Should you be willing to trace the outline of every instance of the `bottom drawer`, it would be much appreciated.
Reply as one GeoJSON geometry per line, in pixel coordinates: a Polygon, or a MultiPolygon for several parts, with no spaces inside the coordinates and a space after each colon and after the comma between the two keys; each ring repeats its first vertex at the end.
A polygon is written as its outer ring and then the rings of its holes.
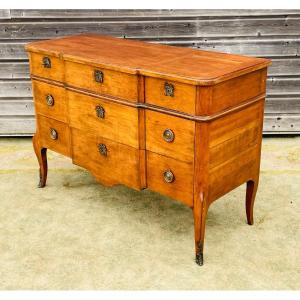
{"type": "Polygon", "coordinates": [[[152,190],[171,197],[184,203],[192,207],[193,205],[193,163],[189,163],[183,162],[148,151],[147,152],[147,187],[152,190]]]}
{"type": "Polygon", "coordinates": [[[102,183],[109,186],[121,184],[137,189],[141,189],[141,176],[139,171],[140,163],[140,153],[138,149],[122,144],[117,143],[91,133],[85,134],[87,133],[72,127],[72,136],[73,158],[74,163],[87,169],[102,183]]]}
{"type": "Polygon", "coordinates": [[[70,153],[70,129],[68,125],[62,122],[55,120],[39,115],[37,115],[37,129],[41,146],[60,153],[67,156],[71,156],[70,153]]]}

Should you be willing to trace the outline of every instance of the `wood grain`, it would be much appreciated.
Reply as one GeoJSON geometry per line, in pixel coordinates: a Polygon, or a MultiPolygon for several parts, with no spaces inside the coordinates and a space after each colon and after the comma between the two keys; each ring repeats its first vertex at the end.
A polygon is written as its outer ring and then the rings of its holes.
{"type": "Polygon", "coordinates": [[[156,78],[146,77],[145,84],[145,101],[150,104],[188,113],[191,114],[195,114],[196,89],[195,86],[185,84],[177,82],[158,79],[156,78]],[[165,83],[173,84],[174,88],[174,95],[173,97],[165,95],[165,83]]]}
{"type": "Polygon", "coordinates": [[[22,116],[27,116],[31,117],[34,113],[34,102],[31,100],[26,99],[22,100],[18,100],[3,98],[5,99],[0,99],[0,115],[9,117],[22,116]]]}
{"type": "Polygon", "coordinates": [[[252,17],[271,16],[276,17],[280,16],[285,18],[289,15],[293,16],[300,14],[300,10],[294,9],[226,9],[228,10],[220,9],[133,9],[124,9],[120,10],[112,9],[74,9],[70,10],[60,9],[13,9],[9,10],[2,10],[2,16],[7,17],[21,19],[48,19],[52,20],[59,19],[57,20],[66,19],[85,19],[89,18],[94,19],[96,18],[101,19],[121,19],[125,18],[126,20],[145,19],[143,20],[162,18],[174,19],[179,18],[179,19],[186,18],[201,18],[205,17],[224,18],[224,16],[233,17],[252,17]]]}
{"type": "MultiPolygon", "coordinates": [[[[33,141],[42,171],[43,165],[39,149],[53,149],[72,157],[73,162],[91,171],[98,181],[108,186],[123,184],[139,190],[147,187],[152,190],[176,199],[193,208],[196,264],[203,265],[204,238],[207,212],[211,203],[243,183],[247,183],[246,198],[246,213],[248,224],[253,224],[253,210],[259,175],[264,106],[268,60],[257,60],[249,57],[183,49],[166,47],[112,38],[107,36],[81,35],[28,44],[27,50],[34,53],[50,54],[61,59],[64,63],[65,82],[50,81],[47,73],[44,78],[32,76],[32,78],[44,83],[41,90],[48,92],[49,84],[56,84],[57,91],[67,96],[68,124],[37,114],[37,132],[33,141]],[[104,75],[103,89],[95,93],[95,87],[91,82],[96,67],[104,75]],[[169,95],[175,102],[164,102],[166,80],[170,88],[169,95]],[[56,129],[59,139],[51,140],[50,128],[56,129]],[[159,63],[151,62],[153,53],[162,55],[159,63]],[[122,52],[124,61],[120,62],[117,52],[122,52]],[[135,78],[126,90],[128,78],[135,78]],[[101,42],[102,50],[100,55],[97,42],[101,42]],[[134,102],[130,92],[134,88],[135,94],[134,102]],[[77,47],[87,45],[84,52],[77,47]],[[199,72],[196,77],[192,65],[199,72]]],[[[43,175],[41,179],[43,187],[47,176],[43,175]]],[[[40,95],[34,88],[35,95],[40,95]]]]}
{"type": "MultiPolygon", "coordinates": [[[[209,104],[208,114],[212,114],[225,109],[229,107],[235,106],[239,103],[255,97],[261,94],[264,94],[265,90],[266,73],[266,69],[262,69],[264,70],[255,71],[248,74],[242,76],[235,80],[232,79],[219,84],[214,86],[212,92],[212,97],[209,104]]],[[[201,114],[201,112],[198,113],[201,114]]]]}
{"type": "Polygon", "coordinates": [[[139,148],[138,117],[138,112],[135,108],[110,102],[100,98],[95,98],[71,91],[67,91],[67,94],[69,106],[69,110],[70,126],[81,130],[85,132],[96,132],[102,137],[137,148],[139,148]],[[96,106],[101,106],[104,110],[104,118],[99,118],[96,113],[96,106]]]}
{"type": "Polygon", "coordinates": [[[253,37],[261,36],[288,35],[294,36],[299,34],[300,18],[296,16],[292,18],[286,18],[282,16],[275,18],[264,17],[258,18],[235,18],[213,19],[211,18],[177,19],[175,23],[173,20],[152,20],[151,25],[143,19],[138,19],[134,21],[122,20],[106,20],[104,19],[84,20],[77,22],[66,20],[63,22],[53,22],[46,20],[42,23],[34,21],[25,23],[23,22],[0,23],[0,26],[5,26],[5,30],[0,32],[0,39],[22,38],[23,39],[35,39],[54,38],[60,36],[65,36],[75,34],[79,32],[84,33],[92,32],[100,34],[141,38],[155,38],[159,32],[160,38],[179,37],[224,37],[229,36],[242,37],[246,36],[253,37]],[[223,31],[219,30],[223,27],[223,31]]]}
{"type": "Polygon", "coordinates": [[[256,145],[239,154],[238,156],[233,156],[231,160],[229,160],[225,163],[218,166],[219,167],[214,168],[209,171],[209,194],[208,196],[209,202],[212,202],[240,185],[245,182],[251,179],[256,174],[257,170],[257,165],[256,163],[259,152],[258,146],[256,145]]]}
{"type": "Polygon", "coordinates": [[[17,98],[28,97],[26,98],[32,97],[32,86],[30,81],[28,80],[7,80],[3,81],[0,81],[0,98],[17,98]]]}
{"type": "Polygon", "coordinates": [[[29,66],[28,61],[13,62],[9,61],[0,61],[0,79],[29,79],[29,66]]]}
{"type": "Polygon", "coordinates": [[[35,107],[36,113],[48,117],[50,117],[59,121],[67,123],[68,121],[68,117],[66,92],[64,88],[42,82],[36,80],[32,80],[35,107]],[[46,98],[49,94],[54,100],[54,104],[51,106],[47,105],[46,98]]]}
{"type": "MultiPolygon", "coordinates": [[[[119,39],[109,36],[93,34],[81,34],[81,35],[58,38],[47,41],[40,41],[27,44],[26,48],[28,52],[49,53],[58,56],[62,56],[66,61],[70,61],[96,65],[100,67],[107,66],[111,69],[118,71],[129,73],[137,73],[147,76],[172,79],[173,78],[180,82],[193,84],[210,85],[248,73],[250,68],[253,71],[263,68],[270,64],[270,61],[266,59],[219,53],[213,53],[205,51],[170,47],[154,44],[124,39],[119,39]],[[201,68],[194,68],[195,64],[201,66],[201,68]],[[118,55],[122,51],[122,56],[118,55]],[[182,72],[177,72],[179,68],[182,72]]],[[[68,75],[68,69],[72,67],[70,62],[69,67],[66,63],[66,81],[70,83],[70,69],[68,75]]],[[[71,73],[75,73],[79,66],[74,66],[71,73]]],[[[82,66],[82,74],[87,67],[82,66]]]]}
{"type": "Polygon", "coordinates": [[[157,153],[183,161],[188,162],[192,162],[194,159],[194,144],[195,122],[171,116],[161,113],[150,111],[146,111],[146,149],[151,151],[157,153]],[[175,139],[171,142],[166,142],[163,137],[163,134],[166,129],[171,129],[174,134],[175,139]]]}
{"type": "Polygon", "coordinates": [[[49,149],[60,153],[66,156],[71,156],[70,134],[70,130],[67,124],[62,122],[39,115],[36,116],[37,124],[37,128],[38,136],[40,147],[49,149]],[[58,138],[55,140],[51,139],[50,132],[51,128],[55,129],[58,134],[58,138]]]}
{"type": "Polygon", "coordinates": [[[47,78],[62,82],[64,81],[64,68],[63,61],[57,57],[51,56],[52,55],[47,55],[51,61],[51,67],[49,68],[45,68],[42,63],[43,63],[43,58],[46,56],[43,54],[33,53],[35,54],[30,54],[30,70],[31,74],[41,77],[47,78]]]}
{"type": "MultiPolygon", "coordinates": [[[[65,30],[71,33],[78,33],[84,29],[79,26],[91,22],[91,27],[100,32],[102,28],[96,28],[96,24],[106,26],[120,37],[124,36],[131,39],[139,39],[151,42],[205,49],[252,55],[263,57],[272,58],[272,64],[267,72],[271,77],[268,84],[266,112],[265,121],[266,134],[296,133],[300,113],[298,106],[300,92],[297,77],[299,77],[299,57],[300,41],[296,31],[299,18],[299,10],[131,10],[17,10],[0,10],[0,18],[2,22],[2,35],[4,39],[0,41],[0,76],[3,80],[0,84],[0,97],[3,97],[1,131],[8,135],[27,134],[31,135],[34,131],[33,115],[29,116],[30,108],[24,102],[28,101],[31,94],[30,83],[23,80],[29,78],[29,68],[25,66],[28,58],[25,52],[24,46],[28,41],[37,39],[40,34],[44,38],[56,37],[65,33],[65,30]],[[40,26],[44,27],[43,33],[37,31],[40,26]],[[121,29],[113,28],[113,23],[117,28],[119,23],[121,29]],[[195,24],[199,25],[195,33],[195,24]],[[10,81],[15,78],[19,81],[10,81]],[[10,39],[9,34],[15,38],[10,39]],[[48,24],[48,28],[42,24],[48,24]],[[215,26],[217,23],[223,26],[215,26]]],[[[158,60],[156,55],[152,61],[158,60]]]]}
{"type": "Polygon", "coordinates": [[[35,118],[31,116],[27,116],[21,115],[23,116],[0,116],[0,136],[33,136],[36,127],[35,124],[35,118]]]}
{"type": "Polygon", "coordinates": [[[284,134],[288,132],[290,133],[299,134],[300,132],[300,114],[278,114],[274,115],[266,115],[265,117],[264,128],[264,132],[271,134],[284,134]]]}
{"type": "Polygon", "coordinates": [[[27,106],[22,103],[24,97],[30,97],[31,90],[27,90],[25,79],[29,78],[28,65],[26,74],[26,62],[27,56],[24,49],[25,37],[29,40],[44,38],[56,37],[67,33],[77,33],[83,30],[81,24],[86,25],[95,32],[99,32],[160,43],[205,49],[252,55],[263,57],[272,57],[273,63],[269,69],[270,78],[267,93],[269,97],[274,95],[282,97],[280,101],[267,99],[266,112],[272,114],[265,117],[265,123],[266,133],[273,132],[283,133],[296,132],[293,126],[297,123],[296,119],[299,114],[297,95],[300,95],[298,80],[295,76],[299,76],[299,38],[295,32],[299,32],[299,13],[295,10],[131,10],[20,10],[1,10],[0,17],[4,29],[1,33],[3,39],[0,43],[0,72],[2,97],[6,98],[13,97],[17,107],[11,106],[12,102],[6,102],[2,109],[3,113],[2,118],[16,112],[16,123],[10,123],[12,134],[17,134],[18,129],[22,135],[24,129],[18,125],[23,122],[29,133],[34,131],[33,126],[28,123],[26,118],[21,117],[21,108],[24,107],[23,115],[28,115],[29,111],[27,106]],[[23,80],[23,83],[7,81],[12,78],[23,80]],[[278,125],[277,118],[284,114],[283,120],[278,125]],[[38,29],[43,27],[43,31],[38,29]],[[87,24],[92,21],[91,25],[87,24]]]}
{"type": "Polygon", "coordinates": [[[210,168],[213,168],[221,164],[242,152],[252,147],[257,144],[260,137],[260,129],[259,124],[250,123],[251,126],[247,125],[241,130],[237,130],[237,134],[225,141],[211,148],[210,149],[210,158],[209,162],[210,164],[210,168]]]}
{"type": "Polygon", "coordinates": [[[209,147],[211,148],[224,142],[232,138],[240,133],[245,131],[245,127],[251,127],[257,125],[257,120],[259,120],[261,108],[261,101],[247,108],[234,114],[230,114],[220,119],[213,121],[210,125],[209,143],[209,147]]]}
{"type": "Polygon", "coordinates": [[[167,157],[149,151],[148,150],[146,154],[147,160],[147,184],[148,188],[152,190],[163,194],[173,198],[182,202],[191,207],[193,206],[193,162],[189,163],[181,162],[175,159],[167,157]],[[164,181],[163,173],[167,170],[171,170],[175,176],[175,180],[170,183],[164,181]]]}
{"type": "Polygon", "coordinates": [[[99,94],[110,95],[125,99],[128,101],[136,102],[138,97],[138,83],[137,76],[129,74],[120,73],[110,70],[87,65],[80,64],[66,61],[65,66],[65,70],[66,84],[77,87],[93,91],[99,93],[99,94]],[[94,70],[99,70],[103,72],[103,83],[99,83],[95,81],[94,74],[94,70]]]}
{"type": "Polygon", "coordinates": [[[96,134],[89,133],[73,128],[72,129],[72,133],[73,161],[74,163],[87,169],[95,176],[97,180],[106,185],[110,186],[119,184],[123,184],[127,186],[138,190],[142,188],[139,170],[139,163],[140,155],[139,150],[132,147],[117,143],[111,140],[106,139],[96,134]],[[100,155],[98,147],[99,144],[104,144],[107,148],[107,155],[100,155]]]}
{"type": "MultiPolygon", "coordinates": [[[[266,114],[264,121],[264,134],[267,135],[284,135],[291,134],[295,135],[300,134],[300,114],[277,114],[272,115],[266,114]]],[[[35,120],[33,116],[20,115],[8,116],[0,116],[0,136],[33,136],[35,129],[35,120]]]]}
{"type": "MultiPolygon", "coordinates": [[[[281,76],[296,76],[294,75],[300,76],[300,59],[296,58],[288,57],[290,58],[272,58],[272,63],[268,69],[268,75],[272,77],[281,76]]],[[[22,61],[18,61],[14,62],[8,61],[0,61],[0,79],[14,79],[12,78],[29,79],[29,65],[27,60],[22,61]]]]}

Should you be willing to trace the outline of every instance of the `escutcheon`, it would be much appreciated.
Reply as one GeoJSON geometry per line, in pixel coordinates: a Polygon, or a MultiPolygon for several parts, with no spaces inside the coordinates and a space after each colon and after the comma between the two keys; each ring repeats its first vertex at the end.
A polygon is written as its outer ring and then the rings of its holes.
{"type": "Polygon", "coordinates": [[[165,94],[165,96],[169,96],[174,97],[174,87],[171,83],[165,82],[164,88],[165,94]]]}
{"type": "Polygon", "coordinates": [[[49,57],[43,57],[42,64],[44,67],[45,68],[51,68],[51,61],[49,57]]]}
{"type": "Polygon", "coordinates": [[[105,144],[99,144],[98,147],[99,153],[104,156],[107,156],[107,148],[105,144]]]}
{"type": "Polygon", "coordinates": [[[94,77],[95,81],[99,83],[103,83],[104,77],[104,76],[103,72],[99,70],[95,70],[94,73],[94,77]]]}
{"type": "Polygon", "coordinates": [[[104,119],[105,115],[105,111],[103,107],[99,105],[98,104],[95,108],[97,117],[103,119],[104,119]]]}

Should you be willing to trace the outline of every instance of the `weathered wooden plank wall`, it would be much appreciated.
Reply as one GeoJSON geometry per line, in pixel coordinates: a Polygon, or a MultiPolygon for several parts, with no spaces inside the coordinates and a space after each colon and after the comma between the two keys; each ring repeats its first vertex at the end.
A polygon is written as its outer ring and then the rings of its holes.
{"type": "Polygon", "coordinates": [[[269,68],[267,87],[267,97],[264,130],[266,134],[276,133],[281,134],[296,134],[300,132],[300,10],[0,10],[0,135],[31,135],[34,131],[34,112],[27,56],[24,50],[24,45],[30,41],[84,32],[94,32],[128,38],[139,39],[151,42],[213,50],[271,58],[274,64],[269,68]]]}

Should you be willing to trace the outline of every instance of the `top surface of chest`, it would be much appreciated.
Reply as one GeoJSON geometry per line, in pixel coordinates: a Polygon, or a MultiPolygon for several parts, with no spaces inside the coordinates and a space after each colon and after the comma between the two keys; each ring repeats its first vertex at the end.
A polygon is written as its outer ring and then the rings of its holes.
{"type": "Polygon", "coordinates": [[[84,34],[31,43],[26,46],[27,51],[52,55],[56,57],[62,58],[67,61],[71,61],[91,64],[95,66],[104,67],[131,74],[140,74],[146,76],[165,78],[195,85],[211,85],[264,67],[268,65],[269,61],[265,59],[236,55],[177,47],[148,43],[93,34],[84,34]]]}

